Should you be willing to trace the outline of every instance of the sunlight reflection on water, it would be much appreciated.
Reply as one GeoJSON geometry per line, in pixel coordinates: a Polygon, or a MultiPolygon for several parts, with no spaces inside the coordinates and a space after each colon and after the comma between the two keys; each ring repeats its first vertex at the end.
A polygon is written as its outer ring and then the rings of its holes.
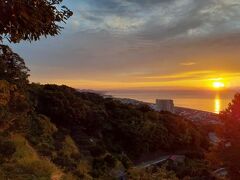
{"type": "Polygon", "coordinates": [[[146,102],[155,103],[156,99],[173,99],[174,101],[175,106],[201,110],[216,113],[218,114],[223,110],[228,107],[229,101],[230,103],[232,98],[234,94],[235,93],[230,92],[227,94],[223,94],[223,92],[215,92],[214,94],[210,94],[205,96],[200,93],[191,94],[187,92],[188,93],[181,95],[178,91],[168,92],[164,92],[160,91],[158,92],[122,92],[124,93],[118,92],[113,92],[110,94],[114,96],[114,97],[135,99],[146,102]]]}
{"type": "Polygon", "coordinates": [[[214,108],[215,106],[215,113],[219,114],[221,110],[221,101],[219,97],[220,96],[216,96],[214,103],[215,104],[214,108]]]}

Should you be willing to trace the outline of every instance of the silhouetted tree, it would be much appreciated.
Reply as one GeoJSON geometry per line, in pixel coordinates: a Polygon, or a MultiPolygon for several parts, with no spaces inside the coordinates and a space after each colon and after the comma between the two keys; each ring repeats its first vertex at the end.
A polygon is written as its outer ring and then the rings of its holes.
{"type": "MultiPolygon", "coordinates": [[[[0,2],[0,42],[3,38],[7,38],[9,42],[19,43],[22,40],[27,40],[31,41],[35,40],[39,40],[41,36],[45,36],[49,35],[53,36],[59,34],[62,27],[57,24],[60,22],[64,22],[73,14],[67,7],[63,6],[59,8],[63,0],[5,0],[0,2]]],[[[19,87],[24,87],[28,82],[29,71],[25,64],[23,59],[17,54],[13,52],[8,46],[0,45],[0,78],[17,85],[19,87]]]]}
{"type": "Polygon", "coordinates": [[[240,174],[240,153],[239,155],[240,147],[240,93],[237,93],[227,109],[220,114],[220,118],[222,123],[221,125],[218,129],[218,135],[221,140],[221,141],[217,146],[213,147],[211,153],[209,153],[208,157],[211,161],[213,166],[219,167],[224,167],[228,169],[231,179],[238,179],[238,178],[240,174]]]}
{"type": "Polygon", "coordinates": [[[21,88],[25,87],[28,83],[28,79],[29,73],[28,75],[29,70],[25,65],[24,60],[17,54],[13,52],[12,51],[8,46],[0,45],[0,79],[5,80],[6,80],[11,83],[15,84],[20,88],[21,88]]]}
{"type": "Polygon", "coordinates": [[[63,22],[69,18],[73,13],[65,6],[59,8],[63,0],[2,0],[0,3],[0,40],[7,38],[11,42],[17,43],[22,40],[36,41],[42,36],[46,36],[48,35],[53,36],[59,34],[62,27],[57,24],[63,22]]]}

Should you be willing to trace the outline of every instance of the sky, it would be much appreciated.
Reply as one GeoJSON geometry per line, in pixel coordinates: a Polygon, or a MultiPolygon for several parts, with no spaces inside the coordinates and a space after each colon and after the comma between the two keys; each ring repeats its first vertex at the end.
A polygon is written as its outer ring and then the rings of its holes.
{"type": "Polygon", "coordinates": [[[64,84],[81,89],[109,90],[116,89],[207,89],[217,82],[224,83],[226,88],[237,88],[240,84],[240,4],[240,0],[65,0],[64,3],[75,13],[66,23],[60,36],[43,38],[38,42],[22,42],[11,47],[22,56],[31,70],[30,80],[34,82],[64,84]]]}

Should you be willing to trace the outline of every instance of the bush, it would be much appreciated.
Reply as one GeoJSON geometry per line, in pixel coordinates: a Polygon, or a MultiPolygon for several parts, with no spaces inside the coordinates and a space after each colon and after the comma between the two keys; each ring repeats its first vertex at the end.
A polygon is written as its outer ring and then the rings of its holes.
{"type": "Polygon", "coordinates": [[[106,154],[106,158],[105,156],[104,160],[106,163],[108,167],[113,168],[116,166],[117,159],[113,157],[113,156],[108,154],[107,156],[106,154]]]}
{"type": "Polygon", "coordinates": [[[138,179],[145,180],[178,180],[175,173],[173,171],[169,171],[164,168],[157,169],[153,168],[144,169],[140,169],[134,168],[136,169],[131,169],[128,171],[127,178],[130,180],[140,180],[138,179]]]}
{"type": "Polygon", "coordinates": [[[57,168],[47,160],[40,160],[32,161],[28,160],[30,161],[26,161],[19,163],[14,163],[2,165],[2,169],[5,175],[6,179],[23,180],[41,180],[43,179],[50,180],[52,176],[53,175],[59,172],[57,168]]]}
{"type": "Polygon", "coordinates": [[[92,156],[94,157],[98,157],[105,154],[106,152],[104,148],[105,147],[101,147],[99,144],[99,146],[95,146],[91,147],[90,151],[92,156]]]}
{"type": "Polygon", "coordinates": [[[84,160],[80,160],[80,161],[75,172],[75,176],[76,174],[79,178],[86,179],[90,179],[90,175],[89,174],[91,171],[92,170],[90,165],[88,161],[84,160]]]}
{"type": "Polygon", "coordinates": [[[2,141],[4,142],[0,142],[0,155],[3,157],[8,159],[12,157],[12,156],[16,151],[16,146],[13,142],[9,141],[2,141]]]}
{"type": "Polygon", "coordinates": [[[5,175],[6,179],[26,180],[30,180],[34,179],[38,180],[45,179],[51,179],[51,177],[54,173],[58,173],[59,171],[57,167],[48,160],[40,158],[37,153],[30,145],[26,139],[23,136],[19,135],[13,135],[15,136],[11,136],[11,140],[3,142],[1,142],[0,148],[0,152],[6,156],[9,156],[9,161],[2,163],[0,168],[5,175]]]}
{"type": "Polygon", "coordinates": [[[75,155],[80,153],[79,152],[79,151],[75,143],[72,138],[68,135],[69,136],[66,136],[64,141],[62,145],[62,149],[61,152],[65,155],[69,157],[71,157],[74,153],[75,155]]]}

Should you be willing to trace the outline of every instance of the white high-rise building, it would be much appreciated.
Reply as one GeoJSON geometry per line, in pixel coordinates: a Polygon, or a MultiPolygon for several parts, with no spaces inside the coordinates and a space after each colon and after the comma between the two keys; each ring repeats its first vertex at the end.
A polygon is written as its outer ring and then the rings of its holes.
{"type": "Polygon", "coordinates": [[[173,113],[174,113],[174,102],[173,100],[165,99],[157,99],[156,102],[156,110],[159,111],[167,111],[173,113]]]}

